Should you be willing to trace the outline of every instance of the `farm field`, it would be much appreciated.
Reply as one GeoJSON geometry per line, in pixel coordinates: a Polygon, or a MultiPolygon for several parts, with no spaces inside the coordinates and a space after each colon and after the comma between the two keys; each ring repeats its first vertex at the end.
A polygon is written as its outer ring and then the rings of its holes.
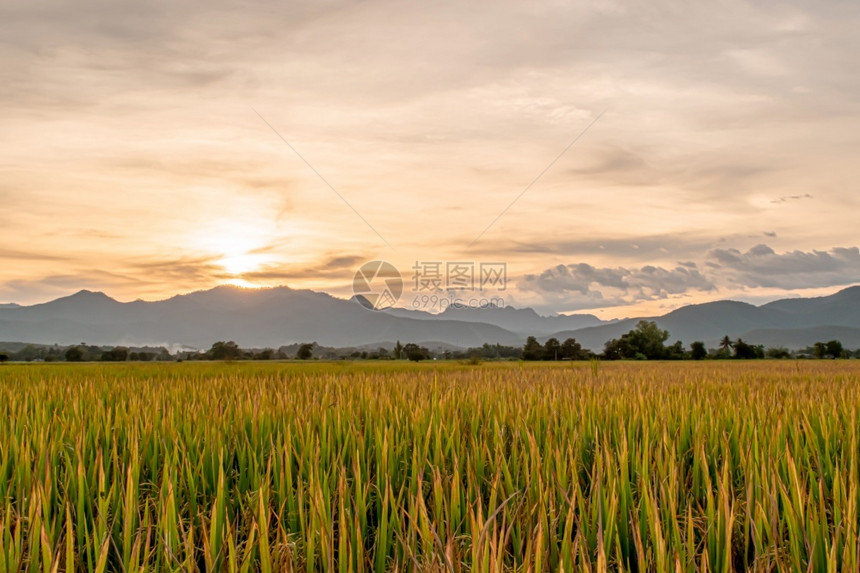
{"type": "Polygon", "coordinates": [[[608,571],[860,571],[860,361],[708,361],[662,363],[494,363],[475,366],[456,363],[225,363],[10,365],[0,366],[0,571],[608,571]]]}

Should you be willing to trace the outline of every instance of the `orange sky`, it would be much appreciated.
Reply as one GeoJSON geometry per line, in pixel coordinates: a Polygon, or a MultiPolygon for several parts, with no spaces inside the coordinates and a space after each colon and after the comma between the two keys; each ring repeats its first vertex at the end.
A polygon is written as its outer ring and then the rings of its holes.
{"type": "Polygon", "coordinates": [[[856,234],[860,89],[856,48],[860,9],[845,2],[785,3],[720,2],[693,7],[671,2],[518,3],[293,2],[283,6],[251,1],[239,6],[218,0],[198,9],[158,1],[124,9],[103,0],[79,3],[41,2],[0,7],[0,266],[0,302],[35,303],[88,287],[122,300],[161,298],[226,282],[248,286],[288,285],[348,296],[354,269],[366,260],[389,259],[409,278],[415,261],[506,262],[508,274],[505,302],[549,312],[593,311],[602,317],[660,313],[683,304],[720,298],[760,301],[785,296],[823,294],[860,281],[856,234]],[[605,110],[599,120],[561,157],[566,146],[605,110]],[[473,244],[474,239],[508,206],[508,210],[473,244]]]}

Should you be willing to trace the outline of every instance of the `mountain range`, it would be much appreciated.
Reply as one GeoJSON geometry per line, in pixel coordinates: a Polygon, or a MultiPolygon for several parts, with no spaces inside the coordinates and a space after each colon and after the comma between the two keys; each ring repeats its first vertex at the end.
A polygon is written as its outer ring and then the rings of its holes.
{"type": "MultiPolygon", "coordinates": [[[[209,290],[180,295],[162,301],[121,303],[100,292],[83,291],[42,304],[23,306],[10,304],[0,305],[0,340],[47,344],[154,345],[207,348],[217,340],[233,340],[243,347],[272,347],[312,340],[327,346],[389,346],[396,341],[416,342],[432,347],[443,345],[465,348],[484,344],[521,345],[528,335],[544,340],[552,335],[560,340],[573,337],[588,349],[601,350],[605,342],[634,328],[641,317],[607,322],[589,314],[542,316],[529,308],[496,307],[483,309],[449,308],[438,315],[418,310],[392,309],[380,312],[369,310],[353,301],[318,292],[281,287],[258,289],[221,286],[209,290]]],[[[860,285],[824,297],[783,299],[759,306],[731,300],[686,306],[658,317],[646,317],[671,333],[670,342],[701,340],[713,348],[724,335],[754,343],[798,349],[822,340],[839,339],[847,348],[860,348],[860,285]]]]}

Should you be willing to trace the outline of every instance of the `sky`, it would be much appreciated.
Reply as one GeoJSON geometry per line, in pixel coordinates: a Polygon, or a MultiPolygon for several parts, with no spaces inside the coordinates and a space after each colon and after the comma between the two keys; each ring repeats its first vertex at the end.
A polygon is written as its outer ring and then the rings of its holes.
{"type": "Polygon", "coordinates": [[[859,282],[860,136],[860,4],[846,1],[796,2],[556,2],[258,1],[193,3],[35,0],[0,4],[0,302],[37,303],[85,289],[102,291],[119,300],[156,300],[225,283],[248,287],[284,285],[350,296],[355,270],[366,261],[390,261],[406,281],[401,306],[414,307],[422,292],[414,285],[425,264],[505,264],[504,289],[456,291],[469,298],[500,297],[509,305],[533,307],[544,313],[592,312],[603,318],[662,314],[678,306],[724,298],[760,302],[784,297],[826,294],[859,282]]]}

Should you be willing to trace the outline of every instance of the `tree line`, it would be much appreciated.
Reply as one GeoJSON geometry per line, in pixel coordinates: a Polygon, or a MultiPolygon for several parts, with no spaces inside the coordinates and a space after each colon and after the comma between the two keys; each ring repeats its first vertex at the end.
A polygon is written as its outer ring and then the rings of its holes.
{"type": "MultiPolygon", "coordinates": [[[[791,351],[783,347],[768,347],[747,343],[740,338],[733,340],[724,335],[717,348],[708,349],[703,341],[695,341],[686,347],[680,340],[667,345],[670,334],[652,321],[638,321],[635,328],[617,338],[607,341],[601,354],[582,347],[573,337],[560,341],[552,336],[542,343],[534,336],[529,336],[522,347],[487,343],[464,350],[432,350],[414,343],[401,344],[399,340],[391,350],[381,347],[375,351],[361,350],[346,352],[342,349],[322,347],[316,343],[304,343],[279,349],[274,358],[308,360],[312,359],[395,360],[421,361],[430,359],[465,360],[474,362],[484,360],[564,361],[593,360],[693,360],[718,359],[860,358],[860,350],[853,352],[844,349],[840,341],[819,342],[803,350],[791,351]]],[[[196,356],[201,359],[261,359],[251,353],[242,351],[233,343],[218,342],[207,352],[196,356]],[[226,347],[232,350],[226,357],[222,350],[226,347]]]]}
{"type": "Polygon", "coordinates": [[[529,336],[522,347],[487,343],[464,350],[454,349],[429,349],[416,343],[397,341],[393,348],[379,347],[375,350],[348,348],[325,347],[313,342],[296,343],[278,348],[242,349],[235,341],[217,341],[206,351],[184,351],[172,355],[166,348],[130,348],[123,346],[105,347],[82,344],[65,347],[27,345],[15,352],[0,351],[0,363],[8,361],[64,361],[69,362],[102,361],[117,362],[136,361],[215,360],[313,360],[401,360],[420,361],[432,359],[465,360],[473,362],[487,360],[561,361],[592,360],[693,360],[716,359],[783,359],[792,358],[837,359],[860,358],[860,349],[851,352],[837,340],[817,343],[798,351],[747,343],[740,338],[733,340],[726,334],[715,348],[708,349],[703,341],[695,341],[686,347],[680,340],[667,345],[670,334],[652,321],[641,320],[631,331],[606,342],[601,353],[594,353],[572,338],[561,341],[552,336],[542,343],[534,336],[529,336]]]}
{"type": "Polygon", "coordinates": [[[677,360],[690,359],[694,360],[715,359],[774,359],[805,358],[830,359],[860,358],[860,349],[854,352],[844,349],[840,341],[817,342],[812,346],[805,349],[793,352],[784,347],[770,347],[746,342],[740,338],[733,340],[727,335],[722,338],[717,348],[707,349],[703,341],[694,341],[687,350],[681,341],[677,341],[670,345],[665,344],[670,336],[667,330],[660,329],[654,321],[638,321],[636,328],[616,339],[606,342],[601,358],[609,360],[626,359],[653,360],[677,360]]]}
{"type": "Polygon", "coordinates": [[[69,346],[28,344],[15,351],[0,350],[0,363],[8,361],[31,362],[82,362],[105,361],[172,361],[177,359],[166,348],[156,347],[131,348],[123,346],[101,346],[82,344],[69,346]]]}

